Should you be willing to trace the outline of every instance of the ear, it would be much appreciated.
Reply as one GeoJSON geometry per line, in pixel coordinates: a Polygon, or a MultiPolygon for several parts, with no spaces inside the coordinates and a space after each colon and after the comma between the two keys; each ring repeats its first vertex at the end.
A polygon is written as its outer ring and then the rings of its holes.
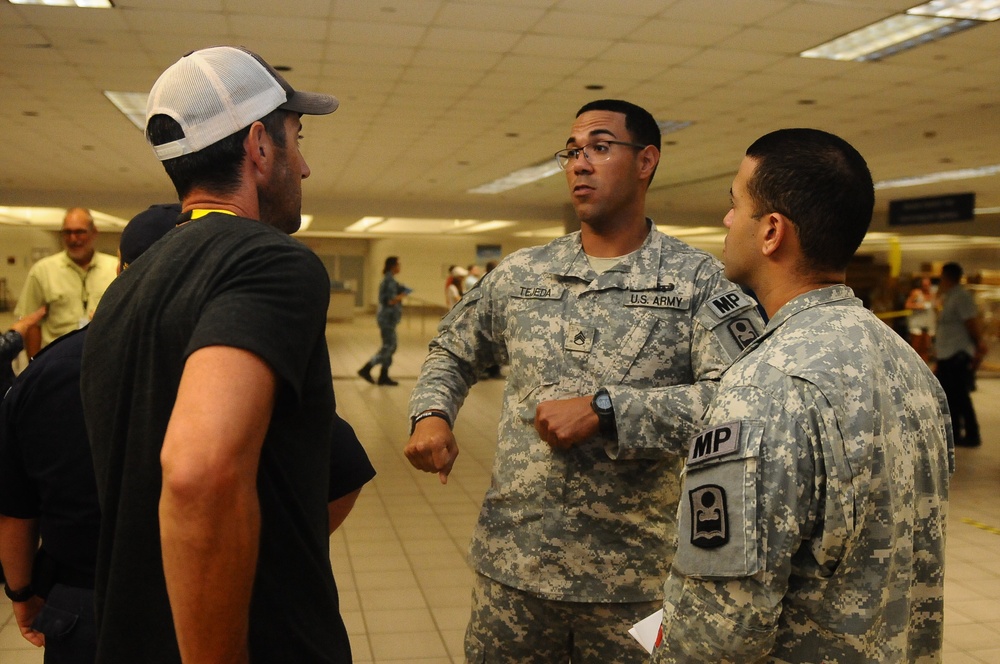
{"type": "Polygon", "coordinates": [[[763,237],[761,248],[763,256],[771,256],[785,244],[791,241],[795,235],[796,231],[790,219],[778,212],[771,212],[761,219],[763,237]]]}
{"type": "Polygon", "coordinates": [[[660,157],[660,152],[654,145],[648,145],[640,151],[638,155],[639,159],[640,177],[647,180],[651,177],[653,172],[658,164],[660,157]]]}
{"type": "Polygon", "coordinates": [[[262,123],[258,121],[252,124],[247,137],[244,142],[244,150],[247,158],[246,163],[252,167],[256,174],[267,174],[272,164],[273,144],[262,123]]]}

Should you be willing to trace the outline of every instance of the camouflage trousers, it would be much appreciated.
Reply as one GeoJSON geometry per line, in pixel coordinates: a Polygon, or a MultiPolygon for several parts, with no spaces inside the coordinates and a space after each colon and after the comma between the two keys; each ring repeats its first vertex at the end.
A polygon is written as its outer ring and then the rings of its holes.
{"type": "Polygon", "coordinates": [[[468,664],[498,663],[535,664],[616,664],[647,663],[649,655],[627,631],[637,622],[662,607],[662,601],[627,603],[600,603],[568,602],[544,599],[494,581],[478,574],[473,589],[472,614],[465,636],[465,653],[468,664]]]}

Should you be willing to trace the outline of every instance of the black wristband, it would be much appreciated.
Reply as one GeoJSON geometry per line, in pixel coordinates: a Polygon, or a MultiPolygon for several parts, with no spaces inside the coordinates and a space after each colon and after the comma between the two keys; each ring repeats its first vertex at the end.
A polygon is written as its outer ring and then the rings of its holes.
{"type": "Polygon", "coordinates": [[[30,584],[21,590],[17,591],[12,590],[9,585],[5,584],[4,589],[5,595],[13,602],[17,602],[19,603],[28,601],[36,595],[30,584]]]}
{"type": "Polygon", "coordinates": [[[427,410],[418,414],[412,418],[410,433],[412,435],[418,422],[429,417],[437,417],[443,419],[448,425],[450,429],[451,425],[451,422],[448,416],[444,412],[436,410],[427,410]]]}

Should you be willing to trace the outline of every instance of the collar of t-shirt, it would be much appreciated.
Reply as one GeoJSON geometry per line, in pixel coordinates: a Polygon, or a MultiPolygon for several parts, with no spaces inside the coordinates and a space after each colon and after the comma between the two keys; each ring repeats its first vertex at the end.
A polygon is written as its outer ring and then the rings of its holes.
{"type": "Polygon", "coordinates": [[[585,255],[592,269],[598,274],[602,274],[610,269],[632,254],[637,253],[634,251],[626,255],[615,257],[597,257],[586,254],[585,255]]]}
{"type": "Polygon", "coordinates": [[[235,216],[237,215],[233,212],[228,210],[214,209],[196,209],[184,213],[179,217],[178,225],[194,220],[199,219],[211,213],[217,213],[235,216]]]}

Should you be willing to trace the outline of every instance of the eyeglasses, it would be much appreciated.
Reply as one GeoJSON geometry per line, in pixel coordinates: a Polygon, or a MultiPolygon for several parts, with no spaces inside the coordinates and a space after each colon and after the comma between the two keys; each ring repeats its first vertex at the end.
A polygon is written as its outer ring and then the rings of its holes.
{"type": "Polygon", "coordinates": [[[634,143],[614,140],[600,140],[581,147],[564,149],[553,154],[560,168],[566,170],[582,154],[589,163],[598,163],[608,161],[611,156],[611,145],[622,145],[641,150],[648,146],[634,143]]]}

